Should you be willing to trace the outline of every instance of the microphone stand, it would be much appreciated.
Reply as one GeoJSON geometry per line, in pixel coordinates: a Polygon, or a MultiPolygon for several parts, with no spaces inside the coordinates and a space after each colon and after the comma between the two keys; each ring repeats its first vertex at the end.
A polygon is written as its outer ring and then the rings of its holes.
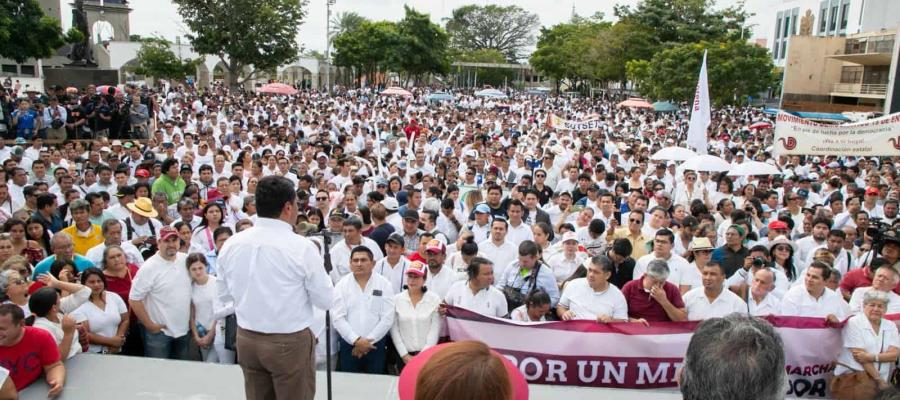
{"type": "MultiPolygon", "coordinates": [[[[332,357],[331,350],[331,321],[330,310],[325,309],[326,347],[326,375],[327,399],[332,400],[332,378],[331,361],[332,357]]],[[[338,236],[338,233],[323,230],[319,232],[307,234],[307,237],[321,237],[323,241],[323,250],[324,258],[323,262],[324,268],[330,279],[330,273],[333,268],[330,257],[330,248],[332,236],[338,236]]]]}

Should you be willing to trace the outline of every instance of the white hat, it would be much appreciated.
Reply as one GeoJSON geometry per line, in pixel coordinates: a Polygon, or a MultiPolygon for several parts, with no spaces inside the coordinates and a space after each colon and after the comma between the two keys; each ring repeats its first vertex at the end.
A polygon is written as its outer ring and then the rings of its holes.
{"type": "Polygon", "coordinates": [[[381,201],[381,203],[385,208],[386,210],[391,211],[396,211],[399,209],[399,205],[397,201],[394,197],[387,197],[381,201]]]}
{"type": "Polygon", "coordinates": [[[578,237],[576,233],[575,232],[567,231],[567,232],[563,234],[561,242],[563,243],[567,241],[573,240],[577,242],[578,242],[578,237]]]}

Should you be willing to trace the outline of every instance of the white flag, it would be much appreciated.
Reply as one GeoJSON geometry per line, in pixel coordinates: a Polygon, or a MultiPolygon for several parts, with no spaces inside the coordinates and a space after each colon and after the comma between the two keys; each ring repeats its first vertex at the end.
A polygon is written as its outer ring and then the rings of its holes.
{"type": "Polygon", "coordinates": [[[706,59],[706,50],[704,54],[693,104],[687,138],[687,144],[695,149],[698,154],[707,154],[707,130],[711,122],[706,59]]]}

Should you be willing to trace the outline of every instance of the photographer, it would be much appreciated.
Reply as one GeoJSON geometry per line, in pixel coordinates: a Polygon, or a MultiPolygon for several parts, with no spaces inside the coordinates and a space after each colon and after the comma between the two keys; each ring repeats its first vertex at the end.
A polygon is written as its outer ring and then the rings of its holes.
{"type": "Polygon", "coordinates": [[[68,117],[68,112],[66,108],[59,104],[59,99],[55,96],[49,98],[49,105],[43,108],[42,119],[43,125],[46,129],[46,139],[65,141],[67,134],[65,123],[68,117]]]}

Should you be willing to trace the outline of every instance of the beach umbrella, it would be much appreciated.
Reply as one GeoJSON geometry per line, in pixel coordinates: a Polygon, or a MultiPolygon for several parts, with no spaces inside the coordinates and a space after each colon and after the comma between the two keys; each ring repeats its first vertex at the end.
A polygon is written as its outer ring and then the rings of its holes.
{"type": "Polygon", "coordinates": [[[756,130],[772,128],[772,124],[770,122],[766,121],[757,121],[752,124],[749,127],[750,130],[756,130]]]}
{"type": "Polygon", "coordinates": [[[280,83],[270,83],[262,86],[256,91],[259,93],[263,93],[285,95],[294,95],[298,93],[298,90],[291,86],[286,84],[280,83]]]}
{"type": "Polygon", "coordinates": [[[442,92],[436,92],[430,94],[426,96],[427,101],[432,102],[454,101],[454,97],[451,94],[442,92]]]}
{"type": "Polygon", "coordinates": [[[685,161],[698,156],[695,152],[689,149],[682,147],[671,146],[662,149],[652,155],[650,160],[659,161],[685,161]]]}
{"type": "Polygon", "coordinates": [[[505,99],[509,97],[503,92],[499,90],[495,89],[485,89],[474,93],[475,97],[481,97],[498,98],[505,99]]]}
{"type": "Polygon", "coordinates": [[[782,172],[775,166],[767,163],[756,161],[748,161],[735,167],[732,171],[727,174],[730,176],[750,176],[773,175],[780,175],[782,172]]]}
{"type": "Polygon", "coordinates": [[[653,105],[643,99],[639,98],[630,98],[622,102],[618,103],[618,107],[642,108],[651,109],[653,108],[653,105]]]}
{"type": "Polygon", "coordinates": [[[659,101],[661,102],[656,102],[652,104],[654,111],[659,112],[674,112],[678,110],[677,106],[669,102],[663,101],[659,101]]]}
{"type": "Polygon", "coordinates": [[[412,93],[402,88],[394,86],[395,87],[389,87],[381,92],[382,95],[393,95],[405,97],[411,97],[412,93]]]}
{"type": "Polygon", "coordinates": [[[679,172],[683,172],[684,170],[688,170],[710,172],[718,172],[731,170],[732,168],[731,164],[719,157],[711,155],[699,155],[689,159],[678,167],[679,172]]]}

